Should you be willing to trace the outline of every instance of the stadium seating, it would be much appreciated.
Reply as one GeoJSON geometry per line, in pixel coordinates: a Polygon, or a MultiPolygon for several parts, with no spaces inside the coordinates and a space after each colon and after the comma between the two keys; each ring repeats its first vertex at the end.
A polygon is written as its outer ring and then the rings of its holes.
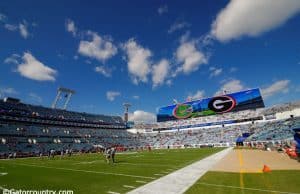
{"type": "Polygon", "coordinates": [[[135,149],[144,148],[150,146],[155,148],[198,147],[204,146],[234,145],[237,139],[245,134],[251,134],[243,140],[246,142],[260,142],[275,141],[291,139],[294,133],[291,129],[300,125],[300,118],[278,119],[262,120],[264,114],[268,114],[284,110],[291,109],[291,105],[276,106],[271,108],[272,110],[261,109],[227,113],[226,114],[202,117],[151,124],[144,124],[136,125],[135,128],[144,129],[149,129],[149,132],[137,133],[131,133],[126,130],[126,127],[121,117],[115,116],[95,115],[48,108],[19,103],[17,104],[4,102],[0,100],[0,157],[4,158],[13,153],[17,153],[17,157],[30,156],[47,155],[50,150],[55,150],[58,155],[61,151],[72,150],[72,152],[93,152],[100,148],[114,146],[124,149],[135,149]]]}

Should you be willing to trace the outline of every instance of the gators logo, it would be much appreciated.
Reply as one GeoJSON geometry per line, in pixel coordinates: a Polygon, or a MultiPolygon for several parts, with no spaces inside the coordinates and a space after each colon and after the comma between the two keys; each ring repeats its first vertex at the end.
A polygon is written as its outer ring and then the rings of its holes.
{"type": "Polygon", "coordinates": [[[177,118],[178,119],[183,119],[187,118],[191,116],[193,112],[193,109],[192,105],[186,104],[177,104],[175,108],[173,110],[173,116],[177,118]]]}

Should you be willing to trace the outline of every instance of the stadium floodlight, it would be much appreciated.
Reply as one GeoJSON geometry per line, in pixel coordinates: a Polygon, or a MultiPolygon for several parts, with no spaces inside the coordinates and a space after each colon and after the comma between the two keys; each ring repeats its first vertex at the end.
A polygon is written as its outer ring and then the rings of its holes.
{"type": "Polygon", "coordinates": [[[179,104],[178,100],[177,99],[173,99],[173,103],[175,104],[179,104]]]}
{"type": "Polygon", "coordinates": [[[58,101],[63,99],[62,96],[65,98],[65,103],[64,101],[63,109],[66,110],[68,104],[73,94],[75,94],[75,91],[73,90],[61,87],[59,87],[57,91],[57,94],[52,105],[52,109],[53,108],[55,109],[57,106],[58,101]]]}
{"type": "Polygon", "coordinates": [[[129,103],[123,103],[123,105],[125,109],[124,115],[124,119],[127,124],[128,121],[128,115],[129,109],[132,105],[129,103]]]}

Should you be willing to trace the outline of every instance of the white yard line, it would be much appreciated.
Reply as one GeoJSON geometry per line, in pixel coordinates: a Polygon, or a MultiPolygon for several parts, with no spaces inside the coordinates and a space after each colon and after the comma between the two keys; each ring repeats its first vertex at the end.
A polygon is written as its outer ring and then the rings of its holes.
{"type": "Polygon", "coordinates": [[[66,168],[62,168],[46,166],[37,165],[25,164],[18,163],[14,163],[14,165],[28,166],[32,167],[43,168],[51,169],[62,170],[78,172],[92,173],[99,174],[111,175],[120,176],[133,177],[137,178],[152,179],[156,179],[155,177],[151,177],[143,176],[134,175],[118,173],[113,173],[97,171],[82,170],[78,169],[66,168]]]}
{"type": "Polygon", "coordinates": [[[110,191],[106,192],[110,194],[119,194],[121,193],[110,191]]]}
{"type": "Polygon", "coordinates": [[[132,163],[124,162],[118,163],[118,162],[115,164],[120,165],[127,165],[142,166],[148,166],[159,167],[157,166],[162,167],[166,167],[171,165],[156,164],[148,163],[132,163]]]}
{"type": "Polygon", "coordinates": [[[191,186],[196,183],[197,180],[201,177],[216,163],[230,152],[233,148],[228,148],[217,153],[207,157],[203,159],[171,173],[140,187],[129,192],[129,194],[179,194],[183,193],[191,186]]]}
{"type": "Polygon", "coordinates": [[[120,155],[125,155],[138,154],[138,152],[118,152],[115,154],[120,155]]]}
{"type": "MultiPolygon", "coordinates": [[[[121,162],[119,164],[117,160],[116,165],[126,165],[141,166],[146,166],[161,167],[167,167],[167,166],[169,167],[170,165],[157,164],[147,163],[137,163],[121,162]]],[[[94,161],[80,162],[75,163],[72,165],[83,165],[87,164],[102,163],[107,162],[103,160],[92,160],[94,161]]]]}
{"type": "Polygon", "coordinates": [[[136,180],[137,183],[148,183],[146,181],[136,180]]]}
{"type": "Polygon", "coordinates": [[[218,184],[202,183],[201,182],[196,184],[209,186],[216,187],[231,188],[235,189],[248,190],[256,191],[269,192],[273,193],[288,194],[300,194],[300,193],[289,192],[279,191],[272,190],[260,189],[256,188],[240,187],[235,186],[223,185],[218,184]]]}
{"type": "MultiPolygon", "coordinates": [[[[74,163],[74,165],[85,164],[91,164],[100,162],[100,160],[93,160],[95,161],[90,161],[82,162],[74,163]]],[[[102,163],[105,161],[101,161],[102,163]]]]}
{"type": "Polygon", "coordinates": [[[123,187],[127,188],[131,188],[132,189],[137,188],[135,186],[127,185],[123,185],[123,187]]]}

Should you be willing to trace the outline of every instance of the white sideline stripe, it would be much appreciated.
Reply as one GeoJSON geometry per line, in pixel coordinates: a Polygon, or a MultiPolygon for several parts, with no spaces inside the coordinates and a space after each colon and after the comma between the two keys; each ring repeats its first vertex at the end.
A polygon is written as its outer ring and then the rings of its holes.
{"type": "Polygon", "coordinates": [[[110,191],[106,192],[110,194],[119,194],[121,193],[110,191]]]}
{"type": "Polygon", "coordinates": [[[129,188],[133,189],[137,187],[134,186],[128,185],[123,185],[123,187],[129,188]]]}
{"type": "Polygon", "coordinates": [[[4,173],[0,173],[0,176],[4,176],[8,174],[7,172],[2,172],[4,173]]]}
{"type": "MultiPolygon", "coordinates": [[[[124,162],[118,163],[118,162],[115,164],[120,165],[127,165],[142,166],[151,166],[156,167],[160,166],[162,167],[171,166],[169,165],[158,164],[146,163],[132,163],[124,162]]],[[[101,163],[104,163],[104,161],[100,160],[93,160],[95,161],[83,162],[74,163],[74,165],[83,165],[88,164],[99,163],[97,162],[101,163]]]]}
{"type": "Polygon", "coordinates": [[[75,163],[75,165],[80,164],[92,164],[100,161],[98,160],[93,160],[95,161],[83,162],[75,163]]]}
{"type": "Polygon", "coordinates": [[[154,179],[155,179],[154,177],[150,177],[134,175],[118,173],[113,173],[97,171],[92,171],[76,169],[64,168],[53,167],[45,166],[36,165],[26,164],[14,163],[14,165],[28,166],[42,168],[54,169],[59,170],[63,170],[79,172],[93,173],[98,174],[112,175],[119,176],[133,177],[137,178],[154,179]]]}
{"type": "Polygon", "coordinates": [[[156,167],[161,166],[162,167],[171,166],[169,165],[156,164],[146,163],[127,163],[123,162],[125,163],[121,162],[123,163],[116,163],[119,165],[126,164],[124,165],[128,165],[143,166],[151,166],[156,167]]]}
{"type": "Polygon", "coordinates": [[[256,188],[240,187],[235,186],[223,185],[216,184],[204,183],[197,183],[197,184],[210,186],[219,187],[231,188],[245,190],[261,191],[266,192],[276,193],[287,194],[300,194],[300,193],[289,192],[279,191],[272,190],[260,189],[256,188]]]}
{"type": "Polygon", "coordinates": [[[221,151],[189,165],[162,177],[142,186],[135,189],[127,193],[130,194],[154,194],[152,193],[159,194],[179,194],[183,193],[190,187],[202,176],[215,164],[232,150],[232,148],[228,148],[221,151]]]}
{"type": "Polygon", "coordinates": [[[140,183],[148,183],[145,181],[138,180],[135,182],[140,183]]]}
{"type": "Polygon", "coordinates": [[[162,176],[164,174],[153,174],[157,176],[162,176]]]}
{"type": "Polygon", "coordinates": [[[115,154],[119,155],[125,155],[138,154],[138,152],[120,152],[115,154]]]}

